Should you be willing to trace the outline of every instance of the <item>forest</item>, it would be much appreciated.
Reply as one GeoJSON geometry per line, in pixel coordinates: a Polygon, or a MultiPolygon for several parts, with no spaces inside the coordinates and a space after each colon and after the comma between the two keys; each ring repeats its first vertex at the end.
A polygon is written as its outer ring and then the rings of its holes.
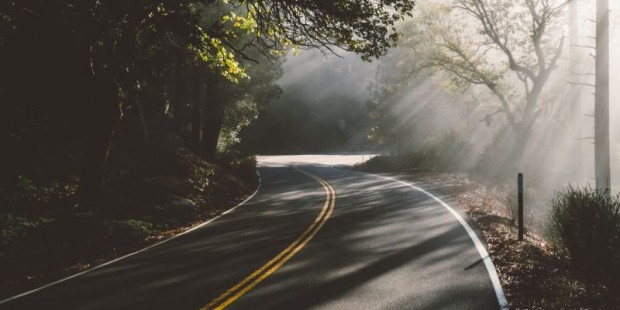
{"type": "Polygon", "coordinates": [[[148,237],[153,242],[195,222],[218,214],[254,190],[257,183],[254,158],[240,148],[240,131],[255,119],[273,98],[277,98],[282,91],[275,81],[280,77],[283,58],[291,49],[345,50],[357,53],[365,59],[372,59],[384,54],[396,42],[395,23],[411,13],[413,2],[404,0],[374,1],[333,1],[316,4],[312,1],[250,1],[240,0],[140,1],[94,0],[90,1],[2,0],[0,4],[0,114],[2,154],[0,158],[0,258],[4,261],[2,286],[15,292],[23,283],[25,274],[39,284],[41,274],[74,268],[136,248],[148,237]]]}
{"type": "MultiPolygon", "coordinates": [[[[620,5],[606,0],[379,0],[293,1],[283,0],[0,0],[0,248],[1,298],[96,265],[167,238],[218,215],[247,198],[259,185],[256,154],[373,154],[378,156],[355,169],[379,173],[416,173],[465,178],[500,199],[499,207],[514,225],[516,173],[524,173],[526,180],[526,226],[552,257],[568,264],[583,284],[597,293],[620,286],[620,198],[617,194],[620,177],[620,94],[616,88],[620,62],[609,56],[619,49],[620,5]],[[595,275],[583,281],[584,270],[595,275]]],[[[584,293],[579,305],[605,308],[618,300],[588,303],[594,296],[584,293]]]]}
{"type": "Polygon", "coordinates": [[[603,1],[419,1],[410,17],[396,24],[402,39],[386,55],[368,65],[352,54],[343,53],[340,58],[308,53],[301,60],[291,59],[284,63],[283,74],[278,83],[283,86],[283,96],[243,133],[252,138],[264,133],[277,134],[286,142],[260,146],[263,153],[290,151],[312,152],[329,151],[339,153],[355,150],[393,156],[379,156],[362,165],[360,170],[381,173],[428,175],[449,184],[462,177],[461,187],[479,183],[457,199],[470,207],[470,217],[480,218],[488,238],[497,242],[499,261],[505,260],[505,278],[515,295],[524,294],[517,308],[615,308],[618,302],[604,298],[606,290],[617,287],[620,240],[620,201],[618,196],[620,169],[620,113],[617,87],[620,62],[613,56],[620,48],[618,33],[620,19],[618,3],[603,1]],[[525,230],[539,237],[537,246],[519,246],[506,237],[506,231],[515,227],[517,218],[517,173],[525,176],[525,230]],[[477,205],[473,203],[474,189],[484,197],[477,205]],[[579,280],[554,270],[573,270],[579,280]],[[308,134],[318,139],[294,139],[308,134]],[[498,214],[510,226],[494,217],[498,214]],[[481,209],[490,214],[480,216],[481,209]]]}

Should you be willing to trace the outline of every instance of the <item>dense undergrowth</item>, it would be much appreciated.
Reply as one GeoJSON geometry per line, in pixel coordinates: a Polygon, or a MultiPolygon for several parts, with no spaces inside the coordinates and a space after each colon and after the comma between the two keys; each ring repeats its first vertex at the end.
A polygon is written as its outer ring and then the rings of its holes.
{"type": "Polygon", "coordinates": [[[96,212],[78,213],[73,210],[78,178],[67,168],[65,177],[42,178],[25,174],[0,182],[0,298],[5,297],[100,263],[173,235],[217,214],[237,203],[254,190],[257,182],[255,158],[232,154],[224,155],[215,163],[206,162],[199,156],[183,147],[166,148],[159,147],[146,149],[139,153],[121,148],[114,150],[107,167],[107,176],[103,195],[97,204],[96,212]]]}

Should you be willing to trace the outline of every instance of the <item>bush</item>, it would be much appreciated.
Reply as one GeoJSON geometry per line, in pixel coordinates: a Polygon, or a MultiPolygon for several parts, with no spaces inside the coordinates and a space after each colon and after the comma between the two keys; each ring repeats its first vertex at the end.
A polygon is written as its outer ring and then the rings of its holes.
{"type": "Polygon", "coordinates": [[[564,191],[557,193],[552,200],[547,227],[547,236],[552,245],[568,254],[574,267],[597,276],[608,276],[612,278],[620,276],[620,197],[611,195],[608,191],[600,191],[587,187],[580,189],[570,187],[564,191]]]}
{"type": "Polygon", "coordinates": [[[110,239],[123,243],[131,244],[137,242],[143,241],[147,237],[153,233],[153,225],[148,222],[132,219],[127,219],[125,220],[117,220],[111,221],[108,225],[108,235],[110,239]]]}
{"type": "Polygon", "coordinates": [[[428,160],[433,156],[429,156],[411,153],[405,153],[407,154],[395,155],[386,155],[376,156],[359,165],[355,166],[359,169],[371,172],[393,172],[411,170],[427,170],[434,169],[435,165],[431,163],[429,164],[432,160],[428,160]]]}
{"type": "Polygon", "coordinates": [[[33,219],[18,216],[8,213],[0,213],[0,247],[4,246],[10,243],[17,241],[30,232],[42,225],[53,221],[52,219],[41,217],[33,219]]]}

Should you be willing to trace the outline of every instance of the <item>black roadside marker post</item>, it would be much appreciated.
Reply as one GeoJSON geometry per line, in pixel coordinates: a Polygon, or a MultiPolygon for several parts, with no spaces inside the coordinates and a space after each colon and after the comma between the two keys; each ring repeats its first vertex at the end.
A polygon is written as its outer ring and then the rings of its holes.
{"type": "Polygon", "coordinates": [[[523,181],[523,174],[519,172],[518,177],[518,240],[521,241],[523,240],[523,234],[524,230],[523,223],[523,188],[524,190],[523,181]]]}

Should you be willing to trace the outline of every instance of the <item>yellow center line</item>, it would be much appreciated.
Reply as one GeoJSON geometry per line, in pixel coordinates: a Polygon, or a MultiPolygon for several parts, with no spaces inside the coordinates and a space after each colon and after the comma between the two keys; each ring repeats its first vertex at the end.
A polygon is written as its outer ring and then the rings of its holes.
{"type": "Polygon", "coordinates": [[[308,228],[292,243],[275,257],[234,286],[213,300],[208,304],[201,308],[201,310],[212,309],[223,309],[245,294],[255,286],[274,272],[307,245],[310,240],[314,237],[331,215],[335,206],[335,192],[329,183],[317,176],[304,171],[296,167],[294,169],[318,181],[325,188],[326,198],[325,203],[319,214],[308,228]]]}

